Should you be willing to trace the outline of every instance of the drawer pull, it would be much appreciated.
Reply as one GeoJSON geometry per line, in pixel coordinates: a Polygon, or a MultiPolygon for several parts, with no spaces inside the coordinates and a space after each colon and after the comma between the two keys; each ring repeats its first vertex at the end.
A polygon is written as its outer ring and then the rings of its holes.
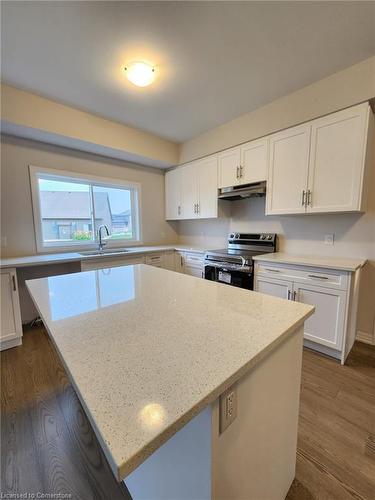
{"type": "Polygon", "coordinates": [[[13,275],[12,274],[12,279],[13,291],[17,291],[15,276],[13,275]]]}
{"type": "Polygon", "coordinates": [[[330,279],[328,277],[315,275],[309,274],[308,277],[319,279],[326,280],[330,279]]]}
{"type": "Polygon", "coordinates": [[[266,271],[274,272],[277,273],[281,271],[277,269],[274,269],[266,268],[266,271]]]}

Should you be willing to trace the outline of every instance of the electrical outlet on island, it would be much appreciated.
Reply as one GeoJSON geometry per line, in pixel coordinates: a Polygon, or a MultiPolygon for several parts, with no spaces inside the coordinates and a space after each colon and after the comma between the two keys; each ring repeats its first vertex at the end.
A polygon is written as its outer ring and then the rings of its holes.
{"type": "Polygon", "coordinates": [[[324,243],[327,245],[334,245],[334,234],[326,234],[324,237],[324,243]]]}
{"type": "Polygon", "coordinates": [[[235,385],[232,386],[220,396],[220,400],[219,421],[219,428],[221,433],[236,419],[237,415],[237,390],[235,385]]]}

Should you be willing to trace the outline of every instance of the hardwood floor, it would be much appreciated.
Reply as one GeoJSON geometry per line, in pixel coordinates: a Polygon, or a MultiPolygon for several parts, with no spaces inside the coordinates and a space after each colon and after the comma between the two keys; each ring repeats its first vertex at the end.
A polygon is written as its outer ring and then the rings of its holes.
{"type": "Polygon", "coordinates": [[[356,342],[345,366],[341,366],[330,359],[305,349],[303,360],[301,397],[298,442],[296,479],[289,492],[288,500],[319,499],[324,500],[375,499],[375,347],[356,342]]]}
{"type": "MultiPolygon", "coordinates": [[[[43,328],[35,328],[25,332],[22,346],[1,353],[1,406],[2,410],[1,433],[1,493],[70,493],[72,499],[130,499],[125,486],[116,482],[109,468],[94,434],[61,364],[43,328]]],[[[287,496],[288,500],[375,499],[375,348],[357,342],[345,367],[334,361],[307,350],[304,352],[296,478],[287,496]]]]}
{"type": "Polygon", "coordinates": [[[70,494],[69,498],[83,500],[96,499],[131,499],[125,486],[117,482],[111,472],[95,436],[55,351],[43,328],[26,331],[23,338],[23,346],[1,352],[1,411],[2,415],[1,428],[1,493],[57,493],[70,494]]]}

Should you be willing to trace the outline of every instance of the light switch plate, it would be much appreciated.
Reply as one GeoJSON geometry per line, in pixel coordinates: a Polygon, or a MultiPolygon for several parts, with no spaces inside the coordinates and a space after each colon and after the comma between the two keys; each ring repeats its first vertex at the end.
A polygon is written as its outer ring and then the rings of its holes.
{"type": "Polygon", "coordinates": [[[334,234],[326,234],[324,237],[324,243],[327,245],[334,245],[334,234]]]}
{"type": "Polygon", "coordinates": [[[219,429],[221,434],[237,417],[237,392],[236,385],[232,386],[220,396],[219,408],[220,406],[219,415],[219,429]]]}

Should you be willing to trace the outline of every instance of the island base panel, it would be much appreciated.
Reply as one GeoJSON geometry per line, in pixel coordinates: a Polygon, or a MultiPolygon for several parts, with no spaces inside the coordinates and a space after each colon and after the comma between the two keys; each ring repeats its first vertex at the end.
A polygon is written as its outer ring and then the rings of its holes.
{"type": "Polygon", "coordinates": [[[267,498],[267,500],[279,500],[284,499],[295,476],[298,418],[302,355],[303,328],[299,328],[271,352],[236,383],[238,411],[236,419],[223,433],[219,433],[219,399],[205,409],[149,457],[134,471],[124,481],[134,500],[210,500],[235,500],[267,498]]]}
{"type": "Polygon", "coordinates": [[[131,495],[134,500],[195,500],[211,500],[211,428],[212,414],[211,405],[202,411],[143,462],[140,466],[128,475],[124,481],[131,495]]]}
{"type": "Polygon", "coordinates": [[[219,431],[219,401],[214,402],[212,414],[212,499],[217,500],[221,499],[242,500],[256,500],[263,498],[270,500],[280,500],[285,498],[295,475],[300,387],[301,379],[303,326],[272,351],[237,383],[237,418],[221,435],[219,431]]]}

